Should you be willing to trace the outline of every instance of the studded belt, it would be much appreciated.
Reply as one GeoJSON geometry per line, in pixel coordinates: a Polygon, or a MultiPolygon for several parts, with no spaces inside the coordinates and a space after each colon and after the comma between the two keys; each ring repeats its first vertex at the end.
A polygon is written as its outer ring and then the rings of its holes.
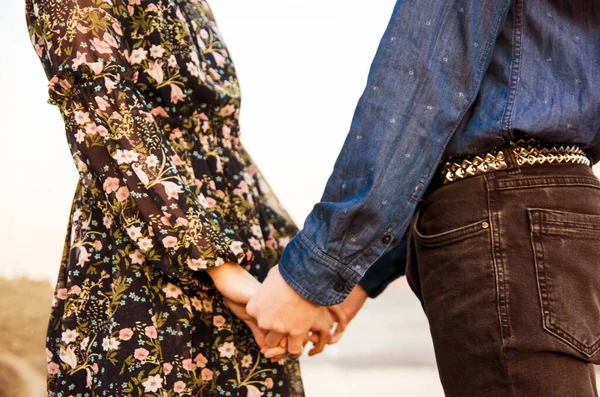
{"type": "Polygon", "coordinates": [[[510,162],[515,162],[519,167],[523,167],[547,164],[562,164],[566,163],[590,165],[591,163],[584,151],[575,145],[559,145],[544,143],[534,139],[518,139],[503,147],[474,156],[466,156],[451,158],[441,164],[441,177],[444,184],[475,176],[497,171],[508,170],[510,162]]]}

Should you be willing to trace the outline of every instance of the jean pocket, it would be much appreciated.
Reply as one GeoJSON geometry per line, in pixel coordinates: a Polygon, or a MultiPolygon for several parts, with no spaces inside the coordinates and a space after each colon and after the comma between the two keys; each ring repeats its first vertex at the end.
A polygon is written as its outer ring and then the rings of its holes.
{"type": "Polygon", "coordinates": [[[433,234],[425,234],[418,229],[418,222],[413,222],[413,230],[419,243],[425,246],[435,247],[442,246],[461,241],[482,233],[487,232],[490,226],[488,218],[486,218],[479,221],[463,226],[439,233],[433,234]]]}
{"type": "Polygon", "coordinates": [[[542,316],[543,326],[545,330],[577,351],[589,358],[600,350],[600,215],[592,215],[541,209],[527,209],[530,223],[531,241],[533,248],[542,316]]]}

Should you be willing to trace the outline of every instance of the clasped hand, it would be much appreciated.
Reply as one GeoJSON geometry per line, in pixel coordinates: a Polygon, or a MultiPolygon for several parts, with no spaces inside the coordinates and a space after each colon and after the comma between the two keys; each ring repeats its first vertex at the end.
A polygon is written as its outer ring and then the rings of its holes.
{"type": "Polygon", "coordinates": [[[271,269],[268,276],[262,285],[238,264],[229,263],[208,270],[217,288],[223,296],[224,302],[234,314],[248,325],[264,355],[274,361],[290,356],[295,357],[299,356],[308,342],[312,342],[313,348],[308,352],[311,356],[322,352],[326,345],[337,343],[341,338],[348,322],[360,308],[364,299],[359,304],[345,307],[342,305],[323,307],[313,304],[302,297],[288,285],[282,277],[277,266],[271,269]]]}

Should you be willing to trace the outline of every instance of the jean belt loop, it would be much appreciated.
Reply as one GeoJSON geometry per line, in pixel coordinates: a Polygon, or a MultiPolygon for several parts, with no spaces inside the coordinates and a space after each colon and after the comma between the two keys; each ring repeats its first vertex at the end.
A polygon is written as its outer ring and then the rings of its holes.
{"type": "Polygon", "coordinates": [[[505,156],[507,165],[507,172],[512,175],[516,175],[521,173],[521,168],[518,163],[515,155],[512,149],[511,143],[503,145],[498,149],[503,152],[505,156]]]}

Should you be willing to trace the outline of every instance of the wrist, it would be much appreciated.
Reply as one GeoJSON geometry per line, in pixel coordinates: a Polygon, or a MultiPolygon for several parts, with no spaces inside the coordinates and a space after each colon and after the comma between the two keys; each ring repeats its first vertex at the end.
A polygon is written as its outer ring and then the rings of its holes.
{"type": "Polygon", "coordinates": [[[258,290],[261,284],[247,271],[237,263],[228,262],[217,267],[207,269],[208,274],[212,279],[218,291],[226,298],[237,303],[246,304],[249,300],[258,290]]]}

